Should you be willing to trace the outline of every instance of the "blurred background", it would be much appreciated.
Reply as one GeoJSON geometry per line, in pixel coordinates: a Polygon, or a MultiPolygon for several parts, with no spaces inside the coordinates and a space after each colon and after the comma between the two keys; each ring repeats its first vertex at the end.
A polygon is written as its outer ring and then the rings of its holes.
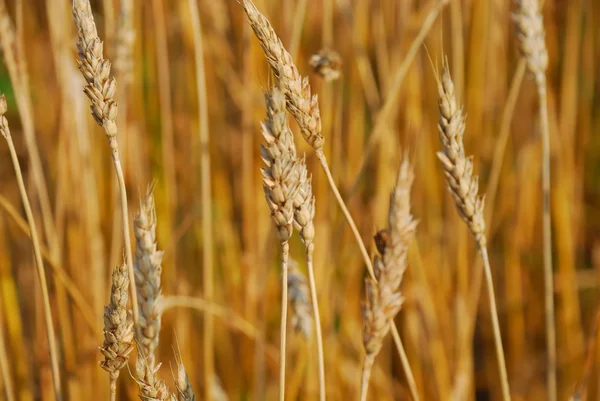
{"type": "MultiPolygon", "coordinates": [[[[480,177],[480,191],[485,193],[489,248],[513,400],[545,400],[546,363],[542,266],[540,148],[536,85],[523,69],[511,15],[515,5],[505,0],[452,0],[444,7],[434,0],[256,0],[256,6],[267,16],[319,98],[328,160],[333,174],[369,248],[374,252],[373,234],[385,226],[389,196],[403,152],[407,152],[415,168],[413,213],[420,221],[402,288],[407,301],[396,320],[423,400],[499,400],[500,392],[487,300],[481,285],[481,267],[471,236],[457,214],[438,161],[437,82],[424,46],[420,44],[399,86],[393,85],[413,42],[433,13],[434,20],[423,41],[435,65],[447,54],[457,93],[467,115],[465,146],[480,177]],[[324,48],[337,53],[341,60],[341,78],[328,82],[314,72],[308,60],[324,48]],[[374,120],[386,104],[385,129],[373,140],[374,120]]],[[[91,1],[99,31],[118,82],[119,139],[132,217],[149,184],[156,179],[158,249],[164,250],[163,295],[189,297],[164,312],[160,344],[161,378],[172,386],[173,349],[179,349],[198,395],[211,385],[214,400],[271,400],[277,397],[280,307],[279,247],[262,190],[259,123],[265,116],[263,92],[274,80],[240,6],[235,0],[198,0],[207,102],[198,104],[192,12],[185,0],[133,0],[130,30],[120,30],[127,7],[118,0],[91,1]],[[212,192],[209,215],[202,215],[199,129],[209,123],[212,192]],[[215,382],[203,383],[203,314],[214,315],[215,382]],[[208,301],[203,295],[203,236],[211,236],[214,246],[214,295],[208,301]],[[202,219],[212,219],[213,232],[202,232],[202,219]],[[199,118],[201,106],[207,106],[207,122],[199,118]]],[[[76,34],[68,0],[0,0],[0,91],[7,96],[9,121],[42,240],[59,343],[64,385],[70,400],[108,399],[107,374],[99,368],[103,306],[107,303],[111,268],[122,259],[123,240],[114,171],[106,138],[91,116],[76,62],[76,34]],[[11,72],[6,49],[13,47],[17,69],[11,72]]],[[[568,400],[578,388],[587,390],[587,400],[600,400],[600,347],[595,348],[600,279],[600,130],[600,2],[591,0],[545,0],[543,11],[549,57],[548,92],[552,153],[552,204],[558,352],[559,400],[568,400]]],[[[311,148],[297,139],[300,152],[305,151],[317,201],[315,265],[326,355],[327,393],[331,400],[357,399],[363,353],[361,303],[364,298],[364,263],[311,148]]],[[[8,355],[10,376],[19,400],[53,400],[50,368],[40,292],[28,231],[7,146],[0,144],[0,334],[8,355]]],[[[317,397],[316,341],[289,331],[287,400],[311,400],[317,397]]],[[[409,400],[405,378],[389,338],[373,369],[370,400],[409,400]]],[[[137,399],[137,386],[125,368],[120,383],[120,399],[137,399]]],[[[302,243],[295,237],[290,251],[305,273],[302,243]]],[[[0,395],[8,384],[1,380],[0,395]]]]}

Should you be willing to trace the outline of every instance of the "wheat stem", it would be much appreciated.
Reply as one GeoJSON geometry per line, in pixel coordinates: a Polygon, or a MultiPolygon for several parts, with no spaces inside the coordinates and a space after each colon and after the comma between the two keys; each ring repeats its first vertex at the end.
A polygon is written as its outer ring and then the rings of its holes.
{"type": "Polygon", "coordinates": [[[284,401],[285,397],[285,383],[286,361],[286,343],[287,319],[288,277],[288,268],[289,244],[287,241],[282,243],[282,249],[281,253],[282,279],[281,312],[280,335],[280,357],[279,364],[280,362],[279,379],[279,401],[284,401]]]}
{"type": "Polygon", "coordinates": [[[557,398],[557,366],[556,343],[556,330],[554,298],[553,268],[552,247],[552,227],[550,205],[551,175],[550,156],[550,139],[548,119],[547,100],[547,86],[545,76],[536,78],[539,98],[539,114],[541,126],[542,154],[542,185],[543,207],[543,255],[545,299],[546,334],[548,358],[547,384],[548,388],[548,397],[549,401],[555,401],[557,398]]]}
{"type": "Polygon", "coordinates": [[[487,287],[488,287],[488,294],[494,339],[495,346],[502,390],[503,398],[506,401],[511,400],[506,366],[505,361],[499,322],[492,275],[486,246],[480,244],[480,253],[483,261],[487,287]]]}
{"type": "Polygon", "coordinates": [[[392,336],[396,345],[399,357],[405,373],[408,386],[412,397],[414,401],[419,401],[418,391],[414,377],[409,363],[408,358],[396,326],[392,323],[391,328],[392,336]]]}
{"type": "Polygon", "coordinates": [[[367,401],[368,390],[372,368],[374,364],[375,358],[375,354],[366,354],[363,360],[361,377],[360,398],[361,401],[367,401]]]}
{"type": "Polygon", "coordinates": [[[0,132],[7,142],[19,189],[25,211],[30,228],[36,266],[41,288],[43,304],[43,310],[46,327],[51,364],[51,368],[55,397],[56,401],[62,401],[62,396],[58,350],[56,339],[49,294],[43,262],[38,234],[31,207],[26,190],[18,157],[10,132],[5,114],[7,107],[4,95],[0,96],[0,132]]]}
{"type": "MultiPolygon", "coordinates": [[[[214,289],[213,276],[213,246],[211,200],[211,182],[209,140],[208,109],[204,60],[203,40],[197,0],[189,0],[194,36],[194,44],[195,64],[197,80],[197,91],[200,120],[200,142],[201,194],[202,216],[203,248],[203,270],[204,296],[208,301],[212,301],[214,289]]],[[[214,336],[214,323],[212,315],[206,314],[204,318],[204,334],[203,338],[204,354],[203,364],[204,368],[205,392],[205,400],[212,400],[211,384],[214,379],[214,352],[213,348],[214,336]]]]}
{"type": "Polygon", "coordinates": [[[324,354],[322,334],[318,302],[316,289],[314,269],[313,266],[313,248],[315,247],[311,244],[308,248],[306,254],[308,268],[312,307],[315,321],[315,325],[317,340],[318,363],[319,383],[319,400],[324,401],[326,398],[325,374],[324,359],[324,354]]]}

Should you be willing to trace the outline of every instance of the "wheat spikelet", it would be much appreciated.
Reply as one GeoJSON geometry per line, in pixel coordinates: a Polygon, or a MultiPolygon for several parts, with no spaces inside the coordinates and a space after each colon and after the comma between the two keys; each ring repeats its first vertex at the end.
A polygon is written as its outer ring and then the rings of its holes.
{"type": "Polygon", "coordinates": [[[267,107],[267,119],[262,125],[262,133],[267,146],[261,145],[261,155],[266,167],[261,169],[266,200],[271,212],[271,216],[278,229],[278,237],[281,243],[287,243],[293,232],[294,210],[294,200],[298,191],[298,167],[300,163],[297,159],[292,134],[287,124],[284,94],[275,87],[271,93],[265,95],[267,107]]]}
{"type": "Polygon", "coordinates": [[[465,119],[462,108],[459,104],[454,91],[454,85],[450,76],[447,59],[443,65],[442,74],[438,82],[439,102],[438,101],[440,116],[438,124],[443,150],[437,154],[443,166],[447,182],[459,213],[464,220],[475,237],[480,248],[486,247],[484,211],[484,197],[478,196],[478,178],[473,175],[473,160],[472,156],[466,158],[463,141],[463,136],[465,129],[465,119]]]}
{"type": "Polygon", "coordinates": [[[196,397],[192,387],[185,367],[182,362],[179,356],[177,371],[176,380],[175,379],[178,392],[177,397],[178,401],[195,401],[196,397]]]}
{"type": "Polygon", "coordinates": [[[388,222],[388,227],[385,234],[387,239],[384,246],[380,247],[381,255],[375,257],[374,268],[377,282],[368,278],[366,282],[367,299],[363,309],[365,323],[364,344],[367,355],[376,356],[381,348],[383,339],[390,329],[390,322],[400,310],[403,300],[399,289],[406,267],[406,259],[408,247],[415,233],[417,222],[410,213],[410,191],[414,177],[412,169],[406,157],[400,167],[396,184],[390,198],[388,222]]]}
{"type": "Polygon", "coordinates": [[[385,337],[390,329],[391,323],[401,307],[404,299],[399,290],[402,279],[407,266],[406,259],[409,245],[414,236],[418,222],[413,217],[410,212],[410,192],[414,178],[413,170],[407,157],[404,157],[399,170],[395,186],[391,194],[388,217],[388,227],[376,236],[376,241],[381,255],[375,257],[374,266],[376,281],[370,278],[366,278],[366,301],[363,307],[364,328],[363,343],[366,353],[363,363],[363,377],[361,389],[361,399],[366,400],[369,377],[375,358],[380,351],[385,337]]]}
{"type": "Polygon", "coordinates": [[[292,312],[291,323],[295,332],[301,334],[308,339],[311,337],[312,329],[312,318],[310,310],[311,306],[309,301],[309,297],[306,277],[299,270],[296,261],[290,260],[289,272],[287,281],[289,301],[291,305],[292,312]]]}
{"type": "Polygon", "coordinates": [[[96,25],[93,18],[89,1],[83,0],[73,0],[73,14],[78,31],[78,40],[77,45],[79,58],[77,64],[87,83],[83,90],[91,102],[92,115],[98,124],[103,127],[112,147],[116,145],[116,136],[117,132],[116,119],[118,111],[117,103],[114,99],[116,88],[116,80],[110,76],[111,62],[103,58],[103,44],[98,35],[96,25]]]}
{"type": "Polygon", "coordinates": [[[116,39],[115,61],[114,66],[120,78],[121,76],[125,85],[131,84],[133,77],[133,56],[132,56],[136,35],[133,24],[133,4],[132,0],[123,0],[120,5],[119,15],[116,39]]]}
{"type": "Polygon", "coordinates": [[[304,157],[298,165],[297,171],[298,173],[298,190],[293,200],[294,212],[294,226],[299,233],[300,237],[306,248],[312,252],[313,244],[315,233],[314,223],[315,209],[315,199],[312,192],[311,178],[308,174],[304,157]]]}
{"type": "Polygon", "coordinates": [[[177,399],[174,395],[170,393],[166,385],[163,380],[158,379],[157,373],[162,364],[152,367],[143,356],[138,354],[136,365],[136,381],[139,387],[139,396],[142,401],[176,401],[177,399]]]}
{"type": "Polygon", "coordinates": [[[324,146],[324,139],[321,133],[321,120],[317,95],[312,95],[308,79],[300,75],[291,56],[287,51],[267,19],[261,14],[250,0],[243,0],[243,6],[251,26],[261,44],[268,62],[279,80],[281,87],[285,92],[287,100],[287,108],[297,121],[304,139],[314,148],[318,150],[324,146]]]}
{"type": "Polygon", "coordinates": [[[156,215],[153,194],[153,186],[149,185],[145,198],[141,203],[139,212],[134,219],[134,230],[136,242],[136,248],[134,264],[135,278],[140,308],[139,328],[136,339],[139,345],[139,349],[151,367],[155,366],[155,351],[159,342],[159,334],[161,326],[161,313],[160,302],[162,295],[161,291],[162,251],[157,250],[156,237],[156,215]]]}
{"type": "Polygon", "coordinates": [[[545,42],[545,34],[542,14],[540,11],[540,5],[538,0],[517,0],[518,11],[513,16],[517,28],[520,50],[527,63],[527,69],[538,81],[545,78],[545,74],[548,64],[548,54],[545,42]]]}
{"type": "Polygon", "coordinates": [[[113,270],[109,304],[105,306],[104,315],[104,342],[100,350],[106,359],[100,363],[101,367],[109,373],[111,396],[112,398],[116,392],[116,381],[119,376],[120,371],[127,363],[128,358],[133,349],[133,322],[128,318],[127,309],[129,279],[128,276],[126,263],[116,266],[113,270]]]}

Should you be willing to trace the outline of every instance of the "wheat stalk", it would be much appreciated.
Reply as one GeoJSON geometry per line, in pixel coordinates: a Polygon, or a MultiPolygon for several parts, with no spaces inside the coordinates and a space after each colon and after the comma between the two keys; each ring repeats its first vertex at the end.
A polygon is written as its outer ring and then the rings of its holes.
{"type": "Polygon", "coordinates": [[[106,359],[100,363],[101,367],[109,373],[111,401],[116,400],[116,383],[121,370],[127,363],[129,355],[133,349],[133,323],[129,320],[127,311],[128,291],[129,282],[126,263],[116,266],[113,270],[109,304],[104,308],[104,342],[100,350],[106,359]]]}
{"type": "Polygon", "coordinates": [[[546,46],[543,19],[538,0],[517,0],[518,10],[514,17],[517,28],[520,50],[526,61],[527,69],[535,78],[539,99],[539,116],[541,127],[542,155],[542,201],[544,281],[545,287],[545,316],[548,359],[547,381],[548,401],[557,401],[557,370],[556,340],[552,252],[552,226],[550,206],[551,176],[550,151],[550,139],[547,104],[547,92],[546,71],[548,64],[548,52],[546,46]]]}
{"type": "Polygon", "coordinates": [[[443,64],[441,78],[436,70],[436,79],[438,83],[439,100],[438,104],[440,116],[438,124],[442,146],[442,150],[437,154],[443,166],[447,184],[454,200],[458,212],[469,228],[475,239],[483,261],[488,291],[498,366],[500,375],[503,397],[505,401],[510,400],[510,394],[503,349],[491,271],[487,250],[485,231],[484,206],[484,197],[480,197],[478,193],[478,178],[473,175],[473,156],[466,157],[463,141],[463,136],[465,128],[465,117],[454,91],[454,85],[450,75],[447,58],[443,64]]]}
{"type": "Polygon", "coordinates": [[[94,119],[103,129],[109,142],[113,161],[120,189],[120,194],[123,230],[126,258],[129,274],[134,325],[137,327],[139,319],[137,294],[135,288],[135,280],[132,260],[131,241],[129,233],[129,220],[126,190],[122,167],[120,162],[116,120],[118,112],[117,102],[113,99],[116,91],[116,81],[110,74],[111,65],[109,60],[103,58],[103,44],[98,35],[89,0],[73,0],[72,4],[73,16],[78,32],[78,40],[77,45],[79,58],[78,65],[81,72],[87,83],[84,88],[85,93],[91,101],[91,108],[94,119]]]}
{"type": "MultiPolygon", "coordinates": [[[[211,178],[210,147],[208,101],[204,60],[204,51],[203,36],[197,0],[188,0],[194,36],[194,53],[200,126],[199,135],[201,183],[201,196],[202,218],[203,282],[204,296],[209,301],[213,300],[214,287],[213,268],[213,232],[211,204],[211,178]]],[[[213,398],[208,384],[214,380],[214,326],[212,316],[204,315],[204,331],[203,342],[204,352],[203,357],[205,388],[205,401],[209,401],[213,398]]]]}
{"type": "Polygon", "coordinates": [[[279,400],[283,401],[285,397],[286,332],[287,316],[287,290],[288,274],[289,240],[293,232],[294,210],[294,201],[299,189],[299,174],[298,170],[300,162],[297,158],[292,134],[287,123],[284,93],[278,88],[274,88],[271,92],[265,94],[265,99],[267,111],[267,119],[262,125],[262,133],[266,146],[261,145],[261,156],[266,166],[261,169],[266,200],[271,212],[271,217],[276,225],[278,238],[281,244],[282,286],[280,339],[281,343],[280,360],[280,378],[279,400]]]}
{"type": "Polygon", "coordinates": [[[134,220],[134,230],[136,242],[136,249],[134,263],[135,281],[140,307],[139,328],[136,332],[136,339],[138,343],[138,349],[152,368],[156,365],[155,351],[158,346],[162,312],[160,305],[162,296],[161,289],[161,280],[163,252],[157,249],[156,238],[156,225],[157,221],[153,193],[153,185],[149,185],[145,198],[140,205],[140,209],[134,220]]]}
{"type": "MultiPolygon", "coordinates": [[[[400,292],[400,285],[407,266],[407,256],[408,248],[414,236],[418,222],[413,217],[410,212],[410,192],[414,176],[408,157],[405,156],[399,169],[396,183],[391,195],[388,216],[388,227],[376,236],[380,256],[376,256],[374,265],[376,280],[366,278],[366,301],[363,307],[363,316],[365,323],[363,341],[366,353],[363,362],[360,400],[365,401],[367,397],[370,374],[376,357],[380,351],[385,337],[390,329],[390,324],[401,308],[404,298],[400,292]]],[[[409,381],[414,399],[419,399],[414,379],[409,381]]],[[[411,371],[409,367],[405,365],[405,370],[411,371]]]]}
{"type": "Polygon", "coordinates": [[[0,133],[7,142],[19,189],[25,211],[29,225],[33,247],[36,266],[41,288],[44,312],[44,316],[48,341],[51,364],[52,377],[56,401],[62,401],[62,396],[58,350],[55,333],[47,281],[41,252],[41,248],[31,206],[28,198],[18,157],[11,135],[7,120],[5,116],[7,109],[7,103],[3,93],[0,97],[0,133]]]}

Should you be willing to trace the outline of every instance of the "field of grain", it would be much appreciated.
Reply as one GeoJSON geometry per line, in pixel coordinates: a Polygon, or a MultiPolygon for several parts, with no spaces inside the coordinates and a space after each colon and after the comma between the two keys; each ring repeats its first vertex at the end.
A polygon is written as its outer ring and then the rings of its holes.
{"type": "Polygon", "coordinates": [[[346,400],[537,401],[600,400],[600,43],[600,2],[591,0],[485,0],[0,0],[0,279],[0,399],[13,400],[346,400]]]}

